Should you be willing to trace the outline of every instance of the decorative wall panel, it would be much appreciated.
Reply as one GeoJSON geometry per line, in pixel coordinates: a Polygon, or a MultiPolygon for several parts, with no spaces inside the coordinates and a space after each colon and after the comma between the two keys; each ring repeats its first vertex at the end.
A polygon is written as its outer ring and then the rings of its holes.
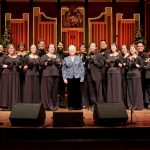
{"type": "Polygon", "coordinates": [[[81,44],[84,43],[85,39],[85,33],[84,35],[85,28],[84,9],[83,7],[73,8],[69,9],[68,7],[62,7],[61,12],[61,29],[62,33],[61,35],[61,39],[64,43],[65,44],[65,48],[67,49],[69,45],[73,44],[74,45],[78,48],[76,49],[79,50],[81,44]]]}
{"type": "Polygon", "coordinates": [[[56,46],[57,36],[57,19],[55,18],[48,17],[42,12],[40,12],[40,8],[38,7],[34,7],[33,10],[33,43],[37,44],[38,42],[38,40],[44,40],[46,45],[47,46],[52,43],[56,46]]]}
{"type": "Polygon", "coordinates": [[[135,35],[140,26],[140,14],[134,14],[134,18],[132,19],[125,19],[121,18],[123,17],[123,14],[119,13],[117,13],[116,16],[116,42],[118,45],[118,47],[121,47],[122,44],[126,44],[129,45],[133,43],[134,43],[135,37],[135,35]]]}
{"type": "Polygon", "coordinates": [[[89,18],[88,23],[89,21],[89,43],[94,42],[95,42],[98,46],[101,40],[106,40],[108,42],[108,46],[112,41],[112,33],[113,35],[112,28],[112,7],[106,7],[104,12],[101,13],[100,16],[93,18],[89,18]]]}
{"type": "Polygon", "coordinates": [[[11,13],[6,13],[5,16],[5,27],[10,26],[13,38],[12,36],[13,43],[16,45],[16,48],[21,42],[25,44],[27,51],[29,47],[29,14],[27,13],[23,13],[23,18],[21,19],[12,19],[11,17],[11,13]]]}

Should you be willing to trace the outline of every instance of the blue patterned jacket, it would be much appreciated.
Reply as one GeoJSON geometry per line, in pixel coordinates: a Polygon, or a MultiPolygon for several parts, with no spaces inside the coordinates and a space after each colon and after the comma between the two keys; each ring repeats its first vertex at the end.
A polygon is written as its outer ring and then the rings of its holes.
{"type": "Polygon", "coordinates": [[[63,61],[62,67],[62,71],[63,79],[71,78],[72,80],[73,76],[75,78],[80,78],[80,81],[84,81],[84,77],[85,73],[82,58],[81,60],[80,56],[76,56],[74,57],[74,61],[71,60],[71,56],[67,56],[69,57],[65,57],[63,61]]]}

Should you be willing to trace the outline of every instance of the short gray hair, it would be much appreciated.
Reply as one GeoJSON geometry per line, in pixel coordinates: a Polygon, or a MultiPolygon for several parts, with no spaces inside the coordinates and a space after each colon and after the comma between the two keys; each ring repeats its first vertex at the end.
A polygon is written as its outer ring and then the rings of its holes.
{"type": "Polygon", "coordinates": [[[76,52],[76,46],[72,45],[70,45],[68,49],[69,51],[69,52],[73,50],[76,52]]]}

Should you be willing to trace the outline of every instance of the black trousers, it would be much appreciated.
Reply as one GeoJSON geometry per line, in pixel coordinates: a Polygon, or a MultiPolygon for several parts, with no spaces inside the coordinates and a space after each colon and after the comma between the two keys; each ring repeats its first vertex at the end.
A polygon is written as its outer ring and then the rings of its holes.
{"type": "Polygon", "coordinates": [[[66,79],[68,80],[67,88],[68,94],[68,108],[71,109],[81,109],[81,106],[82,98],[80,84],[80,78],[74,78],[70,79],[66,79]]]}
{"type": "Polygon", "coordinates": [[[148,95],[148,99],[147,104],[149,104],[150,100],[150,78],[149,78],[147,79],[146,80],[146,88],[148,95]]]}
{"type": "Polygon", "coordinates": [[[63,80],[62,76],[60,76],[59,81],[59,88],[58,86],[59,90],[59,107],[65,107],[65,84],[63,80]]]}

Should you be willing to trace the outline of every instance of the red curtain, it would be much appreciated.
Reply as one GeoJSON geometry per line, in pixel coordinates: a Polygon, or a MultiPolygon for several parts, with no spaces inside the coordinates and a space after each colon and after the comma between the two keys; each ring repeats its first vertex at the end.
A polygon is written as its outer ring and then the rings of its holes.
{"type": "Polygon", "coordinates": [[[10,21],[11,29],[13,37],[13,42],[16,46],[17,48],[21,41],[22,42],[23,42],[28,49],[27,45],[28,47],[28,32],[27,21],[19,21],[15,20],[17,21],[10,21]]]}
{"type": "Polygon", "coordinates": [[[68,31],[67,29],[65,33],[64,31],[62,37],[64,44],[65,42],[65,47],[68,48],[70,44],[71,45],[72,44],[76,46],[78,51],[80,47],[80,46],[84,41],[84,35],[83,31],[79,29],[80,30],[76,29],[75,30],[73,29],[68,29],[68,31]]]}
{"type": "Polygon", "coordinates": [[[130,21],[128,21],[124,22],[126,21],[122,22],[121,21],[117,24],[119,25],[118,36],[118,46],[121,47],[123,43],[124,44],[125,44],[129,45],[133,43],[134,42],[135,32],[135,22],[133,21],[128,22],[130,21]]]}
{"type": "Polygon", "coordinates": [[[38,34],[34,34],[38,36],[38,40],[39,40],[41,39],[45,41],[45,45],[47,46],[52,43],[55,44],[55,37],[56,33],[54,33],[55,29],[54,31],[54,23],[50,22],[41,22],[39,23],[38,34]]]}
{"type": "Polygon", "coordinates": [[[106,23],[102,22],[93,22],[92,25],[92,30],[91,28],[92,36],[92,42],[96,42],[94,43],[99,44],[101,40],[107,39],[106,38],[107,34],[106,33],[106,23]]]}

